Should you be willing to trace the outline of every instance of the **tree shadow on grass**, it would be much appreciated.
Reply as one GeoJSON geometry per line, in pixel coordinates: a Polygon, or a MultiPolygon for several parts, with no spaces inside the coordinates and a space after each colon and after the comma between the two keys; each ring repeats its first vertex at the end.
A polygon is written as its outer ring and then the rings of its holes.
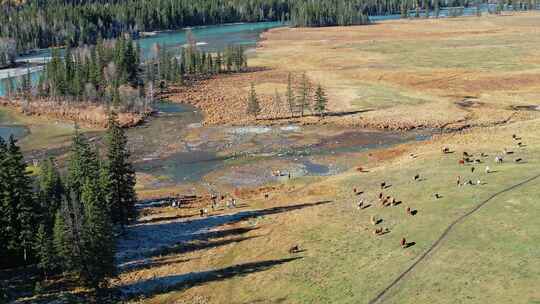
{"type": "Polygon", "coordinates": [[[259,229],[259,227],[242,227],[238,228],[235,228],[223,230],[212,231],[195,235],[194,234],[194,239],[201,240],[206,240],[213,239],[222,238],[240,235],[245,234],[245,233],[259,229]]]}
{"type": "Polygon", "coordinates": [[[275,207],[265,209],[245,211],[240,211],[235,213],[212,216],[190,220],[180,220],[163,223],[164,222],[129,226],[126,237],[119,241],[117,258],[119,263],[126,263],[152,255],[155,251],[163,248],[175,246],[179,244],[198,239],[202,236],[207,236],[212,234],[211,229],[228,224],[232,224],[258,217],[298,210],[309,207],[313,207],[330,203],[333,201],[319,201],[321,202],[299,204],[295,205],[275,207]]]}
{"type": "Polygon", "coordinates": [[[246,240],[253,239],[260,236],[251,236],[249,237],[240,237],[215,241],[193,241],[180,244],[176,246],[162,248],[155,251],[148,257],[157,256],[163,256],[180,254],[209,249],[215,248],[241,242],[246,240]]]}
{"type": "Polygon", "coordinates": [[[122,273],[133,272],[145,269],[151,269],[149,268],[159,267],[176,264],[181,263],[188,262],[192,259],[175,259],[168,257],[163,257],[162,259],[149,261],[145,260],[136,262],[123,266],[121,270],[122,273]]]}
{"type": "Polygon", "coordinates": [[[136,223],[138,224],[147,224],[165,221],[176,220],[174,219],[190,218],[196,216],[194,215],[177,215],[173,216],[167,216],[151,218],[152,219],[140,220],[136,223]]]}
{"type": "Polygon", "coordinates": [[[193,272],[150,279],[121,287],[123,293],[127,299],[133,299],[142,296],[148,297],[163,293],[169,292],[174,290],[179,291],[199,285],[211,282],[214,282],[267,270],[275,266],[290,262],[303,257],[291,257],[293,258],[276,259],[235,265],[220,269],[197,272],[193,272]]]}

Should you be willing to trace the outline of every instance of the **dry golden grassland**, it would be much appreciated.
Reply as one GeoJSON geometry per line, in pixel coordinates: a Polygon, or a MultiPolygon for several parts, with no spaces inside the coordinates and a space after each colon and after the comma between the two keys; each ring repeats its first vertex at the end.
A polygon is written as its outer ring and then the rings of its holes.
{"type": "MultiPolygon", "coordinates": [[[[367,26],[320,28],[281,28],[271,30],[263,34],[263,39],[256,51],[256,57],[250,61],[250,65],[264,67],[281,72],[293,72],[297,76],[305,71],[313,84],[320,84],[328,90],[331,111],[374,110],[345,118],[334,119],[342,123],[395,128],[421,126],[458,128],[465,125],[485,125],[505,121],[510,118],[514,120],[538,117],[537,112],[513,111],[515,106],[539,106],[540,90],[540,37],[537,32],[540,25],[540,13],[521,13],[513,16],[492,16],[445,19],[387,21],[367,26]]],[[[264,92],[273,94],[275,88],[284,93],[283,82],[262,79],[256,84],[264,92]]]]}

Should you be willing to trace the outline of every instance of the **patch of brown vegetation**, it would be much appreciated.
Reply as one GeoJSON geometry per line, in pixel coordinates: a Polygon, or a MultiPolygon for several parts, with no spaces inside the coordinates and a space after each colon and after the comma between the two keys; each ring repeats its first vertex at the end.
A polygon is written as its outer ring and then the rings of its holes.
{"type": "MultiPolygon", "coordinates": [[[[250,71],[242,73],[217,75],[210,78],[193,82],[181,87],[173,87],[168,97],[171,101],[176,102],[190,104],[199,108],[205,113],[204,124],[209,125],[234,124],[250,124],[270,119],[288,117],[290,113],[283,103],[279,106],[273,102],[273,96],[269,94],[258,94],[262,114],[256,118],[246,113],[247,105],[247,99],[250,83],[254,83],[257,88],[257,84],[268,83],[282,86],[286,84],[287,76],[287,72],[281,72],[274,70],[262,70],[254,69],[250,71]]],[[[286,98],[282,95],[282,103],[286,98]]]]}
{"type": "MultiPolygon", "coordinates": [[[[0,106],[4,106],[16,109],[18,112],[32,116],[46,116],[52,118],[75,122],[81,125],[91,127],[103,128],[107,127],[109,110],[105,106],[88,103],[69,104],[69,105],[52,101],[36,100],[30,102],[23,105],[21,100],[17,99],[12,99],[0,98],[0,106]]],[[[152,113],[149,111],[144,113],[124,112],[120,112],[118,115],[119,124],[123,127],[132,127],[142,123],[147,116],[152,113]]]]}

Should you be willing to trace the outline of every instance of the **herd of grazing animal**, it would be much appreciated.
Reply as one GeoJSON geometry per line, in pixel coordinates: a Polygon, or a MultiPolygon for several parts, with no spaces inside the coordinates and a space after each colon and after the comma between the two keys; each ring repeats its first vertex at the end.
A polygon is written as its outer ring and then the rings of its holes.
{"type": "MultiPolygon", "coordinates": [[[[397,206],[400,203],[394,197],[385,195],[383,191],[391,186],[386,181],[380,182],[380,191],[378,197],[381,207],[397,206]]],[[[481,159],[486,159],[489,155],[481,151],[479,158],[474,158],[474,154],[464,151],[463,151],[462,156],[459,160],[459,165],[474,164],[479,164],[485,162],[481,159]]],[[[378,225],[383,221],[381,219],[371,215],[370,221],[373,226],[378,226],[371,232],[375,235],[379,236],[391,232],[388,228],[379,227],[378,225]]],[[[456,182],[456,186],[469,185],[483,185],[482,181],[479,179],[475,182],[471,179],[462,182],[462,177],[458,175],[456,182]]],[[[494,161],[497,165],[503,163],[503,155],[510,155],[515,153],[505,148],[503,151],[502,155],[496,155],[494,161]]],[[[400,242],[401,248],[407,248],[415,244],[414,242],[408,243],[405,237],[403,237],[400,242]]],[[[362,197],[357,205],[357,209],[361,210],[366,208],[371,205],[366,204],[362,197]]],[[[406,207],[406,215],[411,216],[416,215],[417,211],[412,209],[410,207],[406,207]]],[[[454,153],[447,146],[442,149],[443,154],[447,154],[454,153]]],[[[355,196],[363,195],[364,191],[359,191],[354,187],[353,192],[355,196]]],[[[413,181],[419,181],[423,180],[419,174],[415,174],[413,177],[413,181]]],[[[519,163],[524,162],[522,157],[514,158],[514,162],[519,163]]],[[[489,174],[493,172],[489,166],[485,166],[485,173],[489,174]]],[[[440,193],[435,193],[434,195],[435,199],[439,199],[443,197],[440,193]]],[[[476,169],[473,165],[469,169],[471,174],[475,173],[476,169]]],[[[517,142],[517,146],[521,148],[525,146],[522,141],[517,142]]],[[[512,137],[515,141],[521,140],[521,138],[514,134],[512,137]]]]}
{"type": "MultiPolygon", "coordinates": [[[[211,209],[212,211],[216,211],[221,208],[221,203],[225,202],[224,203],[226,209],[236,208],[237,206],[237,202],[236,198],[230,196],[228,200],[226,195],[213,195],[210,197],[211,203],[211,209]]],[[[209,216],[209,209],[206,207],[199,209],[199,215],[202,217],[209,216]]]]}

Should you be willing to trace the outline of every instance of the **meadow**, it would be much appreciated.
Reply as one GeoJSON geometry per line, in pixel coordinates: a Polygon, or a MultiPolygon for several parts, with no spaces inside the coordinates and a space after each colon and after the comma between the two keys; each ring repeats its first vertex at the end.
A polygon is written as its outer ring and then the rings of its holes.
{"type": "MultiPolygon", "coordinates": [[[[136,303],[329,303],[533,303],[540,300],[537,286],[540,279],[538,252],[540,233],[537,223],[540,210],[535,198],[539,193],[540,136],[537,131],[540,120],[535,110],[540,82],[538,75],[538,37],[533,35],[540,20],[540,15],[528,13],[513,16],[386,22],[363,27],[295,29],[274,29],[265,33],[253,61],[278,72],[306,73],[313,82],[323,84],[329,92],[331,109],[337,111],[371,109],[367,112],[329,122],[355,124],[359,119],[376,125],[391,121],[410,126],[453,127],[462,131],[437,135],[427,142],[402,144],[391,148],[351,153],[348,157],[357,163],[351,170],[329,177],[301,177],[281,180],[262,187],[234,192],[241,205],[235,209],[220,208],[200,219],[198,212],[210,203],[204,200],[190,208],[148,207],[134,230],[173,229],[166,241],[133,263],[143,265],[121,272],[114,285],[128,294],[128,301],[136,303]],[[401,202],[396,206],[382,207],[377,195],[381,192],[401,202]],[[460,164],[465,151],[480,162],[460,164]],[[373,231],[380,226],[389,232],[376,236],[373,231]],[[290,254],[288,249],[298,244],[301,252],[290,254]],[[368,208],[357,209],[360,198],[368,208]],[[400,247],[402,237],[412,246],[400,247]],[[503,156],[503,163],[495,163],[495,156],[503,156]],[[376,226],[371,223],[371,217],[381,220],[376,226]],[[406,207],[416,212],[414,216],[407,213],[406,207]],[[382,181],[391,186],[381,190],[382,181]],[[364,193],[355,196],[354,188],[364,193]],[[459,175],[462,186],[455,185],[459,175]],[[442,153],[446,146],[452,153],[442,153]]],[[[258,85],[268,94],[283,89],[283,82],[254,76],[258,85]]]]}
{"type": "MultiPolygon", "coordinates": [[[[314,85],[320,84],[327,89],[330,101],[329,108],[334,111],[371,110],[346,119],[339,118],[339,123],[363,124],[378,127],[392,124],[407,127],[420,126],[458,128],[464,125],[487,125],[507,120],[513,115],[512,119],[528,119],[536,117],[538,113],[524,112],[513,114],[516,106],[538,106],[540,80],[537,76],[539,67],[538,50],[539,37],[535,34],[540,21],[538,13],[517,13],[513,15],[421,20],[393,20],[360,27],[302,28],[279,28],[265,32],[251,64],[255,66],[264,66],[281,73],[292,72],[296,77],[305,72],[314,85]],[[470,101],[469,106],[463,106],[462,101],[470,101]]],[[[261,79],[257,84],[263,87],[272,87],[272,80],[261,79]]]]}
{"type": "MultiPolygon", "coordinates": [[[[388,150],[378,150],[355,155],[365,172],[354,170],[332,177],[304,177],[237,194],[240,204],[239,209],[222,209],[212,212],[208,220],[198,217],[198,207],[183,209],[166,207],[152,208],[134,229],[166,229],[155,234],[162,244],[134,264],[142,263],[143,267],[121,272],[115,285],[131,294],[133,302],[150,303],[174,302],[179,303],[367,303],[425,253],[452,223],[498,192],[539,175],[540,136],[534,132],[540,122],[535,120],[487,129],[479,129],[433,139],[424,145],[405,144],[388,150]],[[382,207],[378,198],[382,180],[391,186],[383,192],[401,202],[398,206],[382,207]],[[482,163],[459,165],[463,150],[472,155],[482,163]],[[495,164],[494,157],[502,154],[503,147],[515,153],[502,156],[506,160],[501,164],[495,164]],[[297,243],[303,252],[289,255],[288,248],[297,243]],[[376,227],[388,228],[389,232],[380,236],[372,234],[376,227]],[[400,247],[401,237],[415,244],[405,249],[400,247]],[[369,207],[359,210],[356,206],[361,197],[369,207]],[[524,146],[519,148],[511,134],[517,134],[524,146]],[[383,221],[375,226],[370,221],[372,215],[383,221]],[[418,213],[413,216],[406,214],[407,206],[418,213]],[[360,196],[353,195],[353,188],[364,191],[360,196]],[[440,151],[447,146],[453,153],[445,154],[440,151]],[[456,186],[456,180],[459,175],[464,186],[456,186]],[[419,182],[412,179],[417,173],[421,176],[419,182]],[[490,173],[485,172],[486,165],[490,167],[490,173]],[[474,185],[464,184],[470,180],[474,185]]],[[[474,213],[457,222],[439,244],[393,287],[383,297],[381,303],[456,302],[479,303],[492,302],[518,303],[540,300],[536,286],[540,276],[537,251],[540,234],[537,224],[540,208],[536,202],[539,178],[533,180],[494,197],[474,213]]]]}

